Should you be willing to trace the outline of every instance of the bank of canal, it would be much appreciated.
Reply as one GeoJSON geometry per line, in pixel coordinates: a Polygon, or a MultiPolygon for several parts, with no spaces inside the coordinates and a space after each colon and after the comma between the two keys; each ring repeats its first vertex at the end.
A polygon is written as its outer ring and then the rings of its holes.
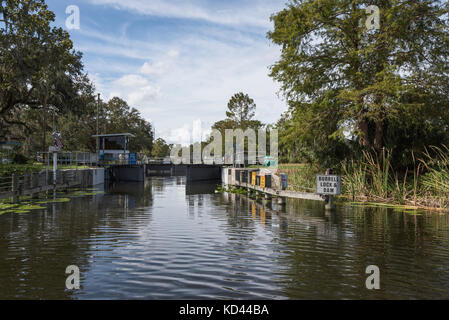
{"type": "Polygon", "coordinates": [[[54,299],[247,299],[350,299],[449,298],[449,216],[433,212],[413,214],[385,208],[355,207],[339,203],[334,213],[326,213],[323,203],[289,199],[285,207],[262,203],[237,194],[215,194],[215,184],[196,183],[186,187],[185,177],[151,178],[144,183],[122,183],[86,196],[73,198],[68,202],[44,204],[43,209],[25,213],[8,213],[0,216],[0,299],[31,298],[54,299]],[[365,268],[370,265],[378,265],[381,271],[381,291],[370,291],[365,288],[365,268]],[[65,290],[65,268],[70,265],[78,265],[81,272],[81,289],[76,291],[65,290]]]}

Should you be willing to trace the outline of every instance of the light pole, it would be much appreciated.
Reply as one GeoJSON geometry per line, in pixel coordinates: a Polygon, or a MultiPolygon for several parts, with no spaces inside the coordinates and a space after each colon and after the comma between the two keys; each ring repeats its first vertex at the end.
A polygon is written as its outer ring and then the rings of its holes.
{"type": "MultiPolygon", "coordinates": [[[[98,93],[97,108],[97,113],[96,126],[97,144],[97,155],[99,158],[99,113],[100,97],[100,93],[98,93]]],[[[97,162],[99,160],[98,158],[97,162]]]]}

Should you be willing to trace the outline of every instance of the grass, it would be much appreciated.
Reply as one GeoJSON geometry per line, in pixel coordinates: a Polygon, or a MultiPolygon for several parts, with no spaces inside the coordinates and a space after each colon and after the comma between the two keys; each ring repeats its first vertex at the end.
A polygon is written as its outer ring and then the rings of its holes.
{"type": "Polygon", "coordinates": [[[303,164],[280,164],[278,171],[279,173],[283,173],[288,175],[289,190],[295,191],[308,192],[314,192],[316,188],[316,176],[321,171],[317,168],[309,165],[303,164]]]}
{"type": "MultiPolygon", "coordinates": [[[[342,176],[342,194],[340,198],[357,206],[383,206],[409,213],[415,213],[420,208],[436,209],[445,211],[449,211],[449,148],[442,148],[432,147],[418,158],[413,155],[413,168],[401,173],[394,170],[391,162],[392,156],[390,152],[385,150],[378,155],[366,152],[363,153],[362,160],[358,161],[353,160],[342,162],[339,169],[342,176]]],[[[324,169],[306,164],[280,164],[278,172],[288,174],[289,190],[307,192],[316,192],[316,174],[323,174],[324,169]]]]}

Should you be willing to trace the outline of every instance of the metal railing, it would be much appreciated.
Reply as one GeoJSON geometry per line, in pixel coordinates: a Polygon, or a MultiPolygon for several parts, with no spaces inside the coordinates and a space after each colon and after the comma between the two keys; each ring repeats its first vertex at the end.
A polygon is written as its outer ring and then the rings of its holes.
{"type": "MultiPolygon", "coordinates": [[[[58,155],[58,165],[74,167],[83,166],[90,166],[97,165],[98,161],[98,157],[96,153],[86,152],[59,152],[58,155]]],[[[53,165],[53,154],[50,152],[38,152],[36,158],[37,161],[51,166],[53,165]]]]}

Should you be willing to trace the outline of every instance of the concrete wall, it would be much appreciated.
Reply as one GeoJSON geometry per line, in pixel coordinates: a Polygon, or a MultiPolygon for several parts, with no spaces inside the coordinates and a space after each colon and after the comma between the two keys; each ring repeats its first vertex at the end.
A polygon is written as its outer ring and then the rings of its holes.
{"type": "Polygon", "coordinates": [[[222,176],[222,173],[221,166],[194,165],[187,165],[186,170],[186,177],[187,181],[199,181],[216,180],[220,180],[222,176]]]}
{"type": "Polygon", "coordinates": [[[95,186],[99,185],[104,184],[105,180],[105,169],[103,168],[97,168],[93,169],[89,169],[89,182],[90,186],[95,186]]]}
{"type": "Polygon", "coordinates": [[[146,174],[148,176],[153,176],[166,175],[168,174],[174,176],[185,176],[186,174],[186,165],[182,165],[162,164],[149,164],[147,165],[146,174]]]}
{"type": "Polygon", "coordinates": [[[117,181],[118,181],[141,182],[145,180],[145,165],[123,165],[119,166],[113,166],[109,168],[108,178],[117,181]]]}

